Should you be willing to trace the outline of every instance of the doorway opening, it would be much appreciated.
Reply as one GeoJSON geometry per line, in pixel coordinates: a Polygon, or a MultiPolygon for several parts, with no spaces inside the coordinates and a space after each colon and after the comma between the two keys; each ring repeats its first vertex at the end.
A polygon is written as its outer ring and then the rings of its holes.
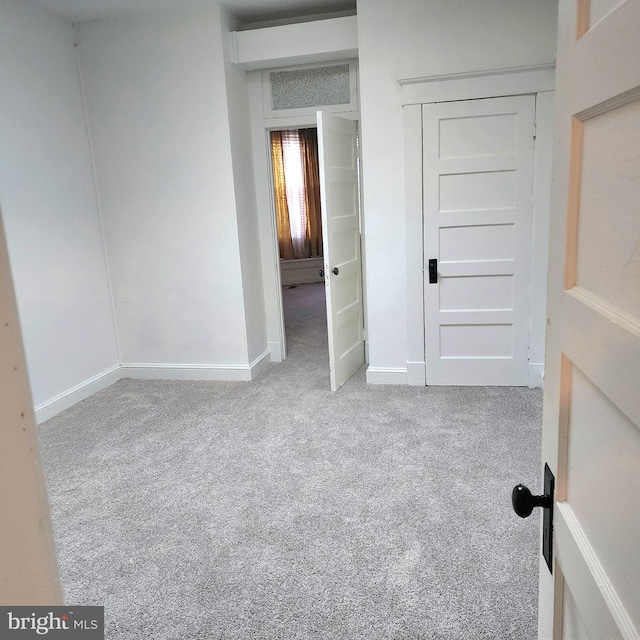
{"type": "MultiPolygon", "coordinates": [[[[360,256],[360,205],[357,124],[354,120],[318,110],[317,114],[317,134],[318,180],[321,202],[320,213],[322,232],[322,263],[314,274],[311,282],[324,279],[327,346],[331,391],[337,391],[365,361],[364,306],[362,292],[362,264],[360,256]]],[[[277,264],[276,273],[275,304],[278,308],[281,359],[286,358],[286,338],[280,266],[281,251],[277,235],[274,190],[271,189],[273,254],[277,264]]],[[[277,178],[277,167],[273,161],[270,168],[277,178]]],[[[288,129],[298,131],[300,125],[288,129]]],[[[264,139],[269,144],[269,135],[264,139]]]]}
{"type": "Polygon", "coordinates": [[[284,332],[288,349],[304,349],[311,344],[308,334],[313,333],[316,339],[312,341],[315,350],[319,347],[318,338],[327,349],[326,301],[324,284],[323,267],[322,210],[320,191],[317,127],[302,128],[271,131],[269,135],[271,154],[272,182],[279,257],[280,278],[282,287],[282,306],[284,318],[284,332]]]}

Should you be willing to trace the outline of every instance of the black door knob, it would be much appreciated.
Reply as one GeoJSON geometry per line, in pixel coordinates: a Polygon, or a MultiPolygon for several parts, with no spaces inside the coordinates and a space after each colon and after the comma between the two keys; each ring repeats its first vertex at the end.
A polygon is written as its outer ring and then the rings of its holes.
{"type": "Polygon", "coordinates": [[[320,277],[324,277],[324,270],[322,269],[319,270],[319,275],[320,277]]]}
{"type": "Polygon", "coordinates": [[[332,271],[334,275],[338,275],[339,274],[339,270],[338,267],[334,267],[332,271]]]}
{"type": "Polygon", "coordinates": [[[512,503],[515,513],[522,518],[528,517],[532,512],[535,507],[550,508],[552,504],[552,499],[550,495],[544,495],[534,496],[528,488],[521,484],[517,484],[512,491],[512,503]]]}

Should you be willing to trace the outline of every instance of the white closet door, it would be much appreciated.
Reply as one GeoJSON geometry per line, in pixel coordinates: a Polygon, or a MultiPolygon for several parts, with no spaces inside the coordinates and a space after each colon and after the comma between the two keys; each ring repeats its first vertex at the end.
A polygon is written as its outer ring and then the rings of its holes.
{"type": "Polygon", "coordinates": [[[532,95],[423,105],[425,293],[426,384],[441,385],[526,385],[528,381],[528,315],[533,164],[533,148],[535,101],[532,95]],[[436,278],[428,263],[435,260],[437,264],[436,278]]]}

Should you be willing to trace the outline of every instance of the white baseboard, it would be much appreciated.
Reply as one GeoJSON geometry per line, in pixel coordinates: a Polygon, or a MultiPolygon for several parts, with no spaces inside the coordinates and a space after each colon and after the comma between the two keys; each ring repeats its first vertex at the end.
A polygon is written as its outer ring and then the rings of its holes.
{"type": "Polygon", "coordinates": [[[407,384],[414,386],[426,386],[426,368],[424,360],[415,362],[407,361],[407,384]]]}
{"type": "Polygon", "coordinates": [[[319,283],[325,280],[316,274],[309,274],[307,275],[295,275],[290,281],[286,281],[282,282],[282,286],[293,286],[297,285],[306,284],[319,283]]]}
{"type": "Polygon", "coordinates": [[[283,362],[283,351],[281,342],[269,342],[268,345],[270,354],[270,358],[271,362],[283,362]]]}
{"type": "Polygon", "coordinates": [[[255,379],[259,375],[263,373],[269,366],[271,362],[270,354],[271,355],[270,349],[267,350],[251,362],[249,366],[250,370],[251,380],[255,379]]]}
{"type": "Polygon", "coordinates": [[[232,381],[248,381],[252,379],[251,365],[222,365],[198,364],[151,363],[122,363],[122,378],[168,380],[232,381]]]}
{"type": "Polygon", "coordinates": [[[282,261],[280,262],[281,278],[281,285],[286,286],[300,284],[323,282],[324,278],[319,276],[319,270],[323,268],[323,257],[318,258],[307,258],[303,259],[282,261]]]}
{"type": "Polygon", "coordinates": [[[366,383],[371,384],[408,385],[407,368],[391,368],[375,367],[369,366],[366,372],[366,383]]]}
{"type": "Polygon", "coordinates": [[[529,381],[528,384],[529,388],[544,388],[544,363],[529,363],[528,376],[529,381]]]}
{"type": "Polygon", "coordinates": [[[266,370],[270,363],[271,350],[267,350],[247,365],[216,365],[149,363],[126,363],[115,366],[98,374],[62,393],[40,404],[35,406],[36,422],[40,424],[68,408],[123,378],[148,379],[228,381],[249,381],[254,379],[266,370]]]}
{"type": "Polygon", "coordinates": [[[117,365],[94,376],[56,396],[40,404],[35,406],[36,423],[40,424],[68,408],[116,382],[123,377],[121,374],[121,367],[117,365]]]}
{"type": "Polygon", "coordinates": [[[180,380],[226,381],[250,381],[265,370],[269,364],[270,351],[268,349],[249,364],[232,365],[208,364],[142,363],[122,363],[121,368],[121,378],[147,379],[180,380]]]}

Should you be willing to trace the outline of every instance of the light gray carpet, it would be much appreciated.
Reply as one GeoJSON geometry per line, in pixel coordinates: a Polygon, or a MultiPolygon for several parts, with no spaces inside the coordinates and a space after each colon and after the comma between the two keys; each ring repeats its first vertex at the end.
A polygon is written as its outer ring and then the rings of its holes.
{"type": "Polygon", "coordinates": [[[252,383],[221,383],[124,380],[41,425],[41,438],[67,604],[104,604],[108,638],[147,639],[443,639],[536,639],[538,519],[520,520],[510,509],[510,489],[520,480],[538,489],[541,411],[541,392],[524,388],[433,388],[366,386],[362,369],[337,394],[330,393],[325,321],[318,306],[322,285],[304,285],[285,290],[289,358],[252,383]]]}

